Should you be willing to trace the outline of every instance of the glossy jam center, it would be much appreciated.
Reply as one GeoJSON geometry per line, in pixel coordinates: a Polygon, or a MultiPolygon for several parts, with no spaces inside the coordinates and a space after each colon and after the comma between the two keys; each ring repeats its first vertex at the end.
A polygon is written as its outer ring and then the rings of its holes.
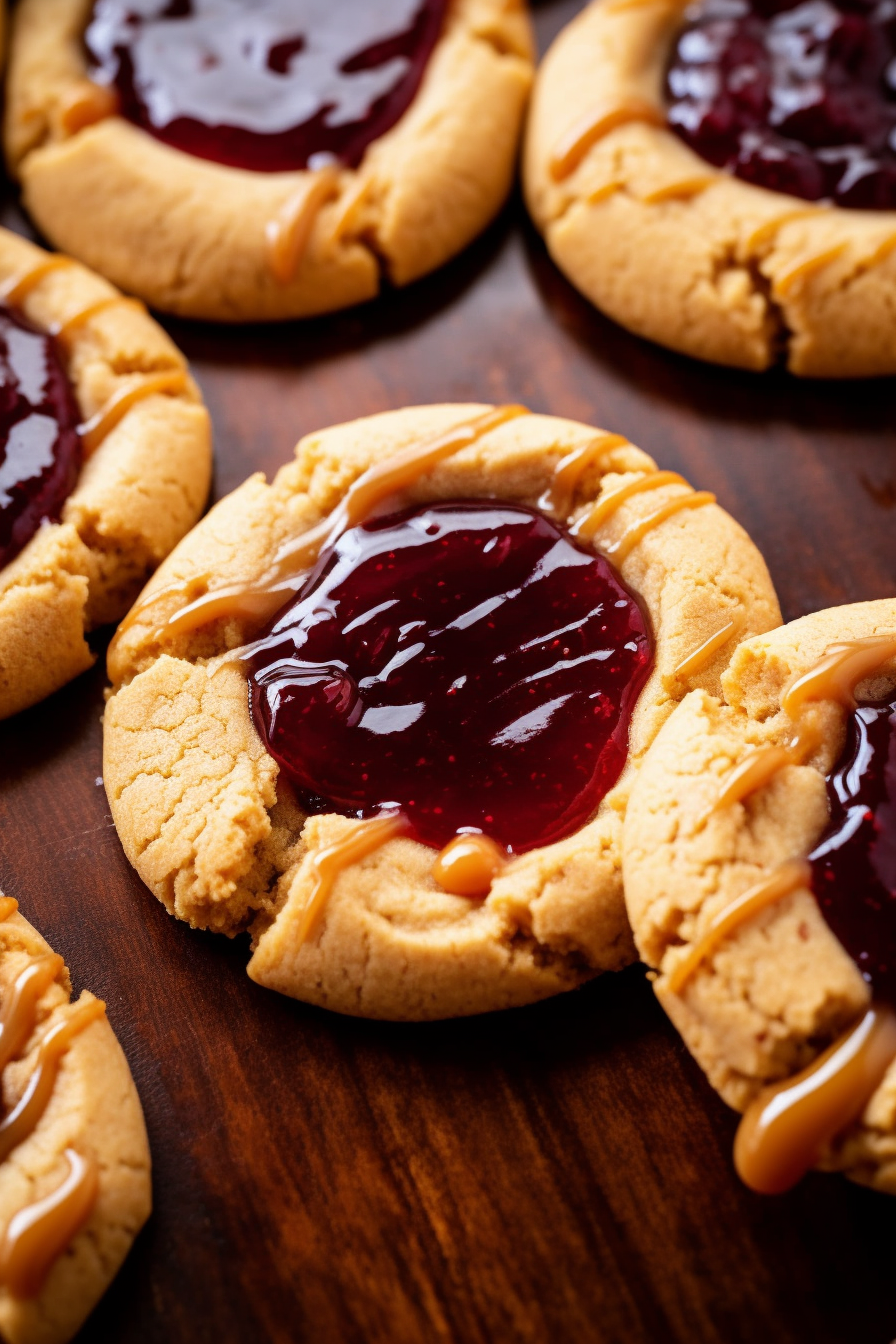
{"type": "Polygon", "coordinates": [[[84,38],[96,82],[117,87],[122,114],[166,143],[193,155],[244,169],[273,172],[337,164],[356,166],[368,145],[392,127],[412,102],[442,25],[448,0],[254,0],[98,0],[84,38]]]}
{"type": "Polygon", "coordinates": [[[829,925],[872,985],[876,996],[896,1005],[896,698],[889,701],[859,705],[849,721],[845,752],[827,781],[832,822],[810,859],[814,892],[829,925]]]}
{"type": "Polygon", "coordinates": [[[81,452],[77,426],[80,419],[72,390],[52,337],[33,329],[21,315],[0,303],[0,566],[5,565],[24,547],[44,520],[58,518],[63,502],[74,487],[80,466],[81,452]]]}
{"type": "Polygon", "coordinates": [[[415,837],[439,849],[464,828],[479,830],[517,853],[558,839],[583,824],[618,777],[627,756],[629,717],[653,662],[647,619],[606,560],[583,550],[542,514],[501,501],[436,504],[354,527],[324,553],[304,589],[276,618],[251,666],[250,697],[256,726],[273,754],[310,808],[363,816],[398,807],[408,815],[415,837]]]}
{"type": "Polygon", "coordinates": [[[693,9],[675,47],[667,76],[668,124],[704,159],[758,185],[811,200],[828,199],[848,207],[890,209],[896,206],[896,11],[893,0],[865,3],[859,0],[808,0],[796,5],[775,0],[707,0],[693,9]]]}

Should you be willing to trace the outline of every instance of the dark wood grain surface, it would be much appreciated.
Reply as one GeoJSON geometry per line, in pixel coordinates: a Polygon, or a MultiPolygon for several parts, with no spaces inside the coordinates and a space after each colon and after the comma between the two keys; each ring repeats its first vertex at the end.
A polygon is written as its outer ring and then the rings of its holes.
{"type": "MultiPolygon", "coordinates": [[[[342,1019],[265,992],[246,978],[247,943],[196,934],[171,920],[130,870],[114,834],[101,781],[102,664],[91,674],[0,729],[0,883],[70,964],[75,982],[100,994],[129,1057],[147,1116],[155,1168],[155,1213],[109,1293],[78,1339],[126,1344],[282,1341],[458,1341],[640,1341],[889,1344],[896,1332],[896,1201],[814,1174],[789,1196],[763,1200],[739,1186],[729,1158],[736,1119],[714,1095],[660,1011],[639,968],[530,1009],[436,1026],[393,1026],[342,1019]]],[[[700,487],[712,489],[765,552],[787,620],[830,604],[893,595],[896,585],[894,384],[800,384],[780,374],[757,377],[700,366],[639,342],[600,317],[561,279],[515,200],[485,237],[439,275],[360,310],[303,325],[240,331],[176,322],[166,324],[191,359],[215,421],[218,497],[259,468],[273,473],[305,431],[403,404],[448,400],[517,401],[620,431],[700,487]]],[[[535,6],[542,47],[581,4],[557,0],[535,6]]]]}

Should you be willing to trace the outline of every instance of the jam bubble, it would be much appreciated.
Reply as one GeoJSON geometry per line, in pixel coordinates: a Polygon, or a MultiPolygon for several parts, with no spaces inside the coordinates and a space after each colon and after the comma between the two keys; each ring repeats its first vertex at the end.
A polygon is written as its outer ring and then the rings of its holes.
{"type": "Polygon", "coordinates": [[[648,618],[606,560],[579,547],[564,531],[537,511],[501,501],[464,501],[429,505],[375,520],[347,531],[323,554],[301,593],[280,612],[253,655],[250,674],[250,708],[262,739],[309,809],[362,817],[400,807],[418,839],[439,849],[461,830],[480,830],[516,853],[557,840],[585,824],[619,776],[627,757],[630,715],[653,663],[648,618]]]}

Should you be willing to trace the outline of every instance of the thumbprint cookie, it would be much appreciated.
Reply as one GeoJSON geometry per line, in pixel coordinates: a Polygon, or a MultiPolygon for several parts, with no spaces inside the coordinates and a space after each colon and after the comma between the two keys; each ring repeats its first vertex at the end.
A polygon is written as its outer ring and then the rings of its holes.
{"type": "Polygon", "coordinates": [[[126,299],[106,281],[65,256],[48,254],[16,235],[0,229],[0,662],[0,719],[37,702],[93,664],[85,635],[99,625],[119,620],[155,568],[199,517],[208,491],[211,461],[209,418],[182,355],[137,300],[126,299]]]}
{"type": "Polygon", "coordinates": [[[621,830],[627,794],[641,757],[675,702],[696,685],[718,694],[718,675],[738,641],[780,623],[777,602],[764,563],[745,533],[715,502],[616,434],[511,407],[440,405],[385,413],[308,435],[270,485],[256,475],[222,501],[173,553],[121,625],[110,651],[111,695],[104,720],[104,776],[114,820],[127,856],[169,912],[197,927],[252,936],[250,976],[262,985],[348,1014],[393,1019],[434,1019],[523,1004],[565,990],[634,958],[621,890],[621,830]]]}
{"type": "Polygon", "coordinates": [[[736,1167],[749,1186],[770,1194],[790,1188],[811,1166],[843,1171],[859,1181],[896,1194],[896,601],[888,599],[821,611],[739,645],[721,679],[722,694],[696,688],[675,709],[646,755],[631,792],[625,831],[625,895],[635,937],[643,958],[659,971],[655,992],[718,1092],[743,1114],[735,1146],[736,1167]]]}
{"type": "Polygon", "coordinates": [[[86,990],[72,1003],[70,977],[62,959],[18,912],[16,900],[0,895],[0,1083],[3,1087],[0,1126],[0,1335],[7,1344],[63,1344],[72,1338],[113,1279],[151,1209],[150,1156],[141,1105],[124,1055],[105,1014],[105,1004],[86,990]]]}
{"type": "Polygon", "coordinates": [[[848,0],[699,0],[688,8],[677,0],[595,0],[560,35],[543,63],[535,90],[525,153],[525,184],[529,207],[557,265],[598,308],[637,334],[701,359],[762,371],[778,361],[798,375],[836,378],[896,373],[896,33],[887,6],[871,7],[848,0]]]}
{"type": "Polygon", "coordinates": [[[496,214],[511,187],[522,120],[532,80],[532,38],[525,0],[343,0],[263,0],[248,6],[228,0],[142,0],[22,0],[12,15],[5,152],[31,214],[47,238],[158,308],[188,316],[234,321],[305,317],[369,300],[385,281],[402,286],[439,266],[467,245],[496,214]]]}

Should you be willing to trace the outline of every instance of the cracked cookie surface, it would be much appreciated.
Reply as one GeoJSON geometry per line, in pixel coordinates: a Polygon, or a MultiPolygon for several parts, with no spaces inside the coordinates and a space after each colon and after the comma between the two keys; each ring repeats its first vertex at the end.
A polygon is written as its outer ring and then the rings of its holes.
{"type": "MultiPolygon", "coordinates": [[[[660,970],[656,994],[715,1088],[731,1106],[744,1111],[765,1085],[789,1077],[809,1064],[862,1015],[871,998],[868,984],[826,922],[809,887],[802,885],[734,928],[675,993],[670,977],[723,909],[789,861],[809,856],[829,821],[825,777],[839,757],[844,742],[846,711],[832,700],[815,704],[821,741],[804,764],[784,764],[759,791],[713,811],[724,775],[756,748],[784,745],[793,736],[793,721],[781,706],[782,695],[793,681],[816,666],[831,644],[896,634],[896,600],[883,600],[832,609],[811,615],[740,645],[721,679],[722,695],[698,690],[687,696],[667,721],[647,755],[632,790],[627,814],[623,861],[626,903],[639,950],[644,960],[660,970]]],[[[859,1119],[825,1149],[819,1165],[896,1194],[896,1065],[892,1065],[859,1119]]],[[[896,662],[891,658],[855,689],[859,702],[885,697],[896,685],[896,662]]]]}
{"type": "Polygon", "coordinates": [[[154,569],[198,518],[207,497],[211,468],[210,420],[180,352],[140,305],[124,302],[109,283],[76,263],[64,264],[16,235],[0,230],[0,282],[10,283],[53,264],[20,300],[19,309],[40,330],[52,330],[87,312],[87,319],[75,325],[66,343],[67,372],[85,425],[115,398],[158,376],[172,385],[136,401],[111,427],[82,465],[75,487],[64,503],[59,521],[42,525],[16,558],[0,569],[0,719],[42,700],[94,662],[84,635],[97,626],[119,619],[154,569]]]}
{"type": "MultiPolygon", "coordinates": [[[[616,568],[650,615],[656,643],[654,668],[632,716],[627,767],[592,819],[574,835],[512,860],[482,903],[447,894],[432,878],[435,851],[407,838],[394,838],[336,880],[316,936],[301,937],[302,916],[311,895],[314,857],[359,824],[340,815],[305,817],[251,725],[244,672],[237,666],[213,661],[258,633],[245,618],[224,617],[191,632],[166,633],[164,623],[215,575],[215,586],[251,582],[266,572],[281,546],[329,516],[364,470],[470,421],[489,407],[444,405],[390,412],[308,435],[270,485],[257,475],[220,503],[167,559],[109,652],[113,690],[104,719],[104,776],[112,813],[127,856],[168,911],[196,926],[233,934],[249,928],[255,944],[248,974],[265,986],[346,1013],[399,1020],[461,1015],[534,1001],[631,962],[633,951],[620,888],[621,828],[629,788],[641,757],[677,700],[695,685],[716,694],[727,651],[713,646],[721,628],[732,641],[777,625],[780,612],[764,563],[744,531],[715,503],[680,511],[651,527],[616,568]],[[681,673],[696,650],[705,649],[700,666],[681,673]]],[[[535,507],[570,452],[594,443],[597,431],[577,422],[526,413],[501,425],[429,470],[393,502],[399,506],[460,499],[497,498],[535,507]]],[[[688,491],[686,483],[657,476],[654,489],[627,492],[656,471],[650,457],[617,436],[607,436],[607,449],[585,468],[559,521],[572,524],[618,489],[627,493],[594,534],[595,548],[609,547],[688,491]]]]}
{"type": "Polygon", "coordinates": [[[92,0],[22,0],[13,17],[7,85],[6,152],[30,213],[53,242],[162,310],[222,321],[263,320],[310,316],[374,298],[384,279],[401,286],[438,267],[470,242],[496,213],[511,187],[520,128],[532,78],[532,38],[524,0],[454,0],[414,101],[393,128],[370,146],[358,169],[339,171],[330,183],[309,172],[258,173],[226,167],[174,150],[116,115],[73,130],[67,109],[89,76],[81,39],[92,9],[92,0]],[[267,232],[295,203],[300,214],[307,208],[308,235],[291,278],[275,278],[269,260],[267,232]]]}
{"type": "MultiPolygon", "coordinates": [[[[37,1296],[15,1297],[6,1283],[0,1284],[0,1335],[7,1344],[62,1344],[73,1336],[113,1279],[151,1210],[150,1156],[141,1105],[124,1055],[105,1014],[75,1033],[62,1059],[49,1102],[33,1130],[0,1163],[0,1226],[5,1234],[16,1214],[57,1191],[67,1176],[67,1151],[96,1163],[98,1184],[92,1209],[83,1225],[54,1261],[37,1296]]],[[[59,959],[59,971],[36,1002],[36,1023],[15,1059],[2,1072],[3,1100],[7,1115],[21,1099],[36,1068],[40,1043],[53,1028],[96,1000],[87,990],[73,1005],[69,975],[59,959]]],[[[0,919],[0,1000],[5,1011],[17,977],[52,952],[46,942],[19,913],[0,919]]]]}
{"type": "Polygon", "coordinates": [[[847,209],[809,202],[748,184],[712,166],[689,149],[665,124],[663,81],[673,39],[682,23],[683,8],[671,0],[596,0],[560,34],[541,66],[533,96],[524,151],[524,182],[528,206],[557,265],[597,307],[637,334],[704,360],[761,371],[782,360],[794,374],[827,377],[869,376],[896,372],[896,212],[847,209]],[[577,127],[595,126],[594,139],[572,154],[577,127]],[[558,168],[564,147],[568,147],[562,173],[558,168]]]}

